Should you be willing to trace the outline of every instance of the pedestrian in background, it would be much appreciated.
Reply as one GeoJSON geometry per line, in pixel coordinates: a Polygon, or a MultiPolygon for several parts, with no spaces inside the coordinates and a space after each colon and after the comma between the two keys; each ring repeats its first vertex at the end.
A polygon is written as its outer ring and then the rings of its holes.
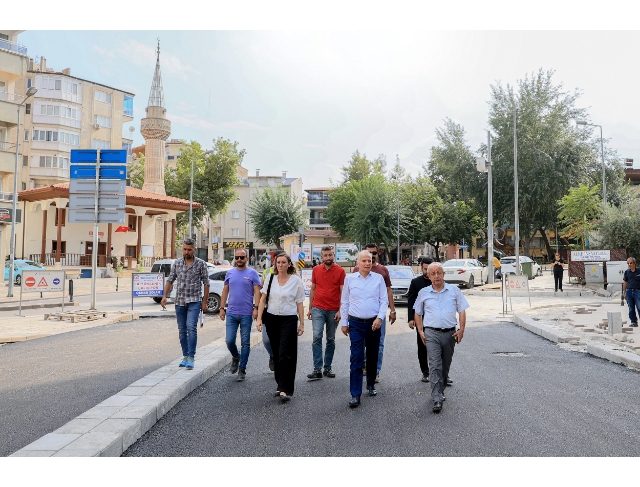
{"type": "Polygon", "coordinates": [[[308,379],[313,380],[323,379],[323,376],[334,379],[335,375],[332,370],[332,364],[335,348],[335,339],[336,331],[340,317],[340,300],[346,274],[343,268],[334,262],[334,252],[332,246],[322,246],[321,253],[322,265],[314,266],[312,273],[312,281],[309,298],[310,305],[307,318],[312,320],[313,339],[312,343],[313,361],[314,372],[307,375],[308,379]],[[322,343],[326,326],[326,346],[323,362],[322,343]]]}
{"type": "Polygon", "coordinates": [[[627,259],[628,269],[624,271],[623,280],[623,295],[625,296],[629,310],[630,326],[633,327],[638,327],[638,317],[636,313],[636,308],[640,314],[640,271],[636,266],[636,262],[635,258],[631,257],[627,259]]]}
{"type": "Polygon", "coordinates": [[[304,333],[304,304],[305,294],[301,279],[297,276],[295,268],[288,254],[282,253],[275,257],[275,271],[265,282],[261,291],[262,295],[258,311],[257,324],[258,331],[262,331],[263,322],[266,329],[274,355],[275,377],[277,388],[275,395],[280,397],[283,402],[290,400],[294,392],[294,387],[297,363],[297,353],[298,337],[304,333]]]}
{"type": "Polygon", "coordinates": [[[197,343],[197,325],[200,312],[206,311],[209,291],[209,281],[207,267],[205,261],[195,256],[195,243],[193,239],[188,238],[183,241],[183,257],[175,261],[172,267],[164,289],[161,305],[165,309],[167,299],[173,287],[173,283],[177,280],[176,287],[175,308],[179,334],[179,339],[183,354],[183,358],[179,366],[190,370],[194,368],[194,361],[197,343]],[[201,291],[204,285],[204,293],[201,291]]]}
{"type": "Polygon", "coordinates": [[[407,293],[408,303],[407,312],[408,310],[408,324],[410,328],[416,330],[418,359],[422,375],[421,382],[429,382],[429,367],[426,347],[422,340],[418,329],[415,322],[415,311],[413,308],[420,290],[432,284],[427,275],[428,265],[432,263],[432,258],[425,257],[421,259],[421,267],[422,275],[415,277],[411,282],[407,293]]]}
{"type": "Polygon", "coordinates": [[[372,256],[369,251],[365,250],[358,254],[358,272],[346,276],[341,297],[341,316],[342,332],[349,337],[351,342],[350,367],[350,387],[351,399],[348,406],[354,408],[360,405],[362,391],[363,369],[363,363],[366,355],[366,371],[367,385],[369,396],[376,396],[377,392],[375,388],[376,369],[380,343],[381,327],[388,305],[388,295],[384,280],[380,274],[372,272],[372,256]]]}
{"type": "Polygon", "coordinates": [[[456,343],[461,343],[466,323],[466,309],[470,306],[457,285],[444,283],[444,272],[442,264],[433,262],[428,267],[428,276],[432,284],[419,292],[415,305],[415,320],[422,340],[426,347],[429,364],[431,388],[431,396],[433,403],[432,410],[435,414],[440,412],[445,399],[444,392],[456,343]],[[455,331],[459,320],[459,329],[455,331]]]}
{"type": "Polygon", "coordinates": [[[562,287],[563,273],[564,269],[563,264],[566,262],[560,256],[560,255],[557,251],[553,260],[551,264],[553,270],[555,290],[554,292],[558,292],[558,288],[562,293],[562,287]]]}
{"type": "Polygon", "coordinates": [[[252,323],[257,317],[258,304],[260,300],[261,279],[258,273],[247,265],[247,253],[245,249],[237,249],[235,253],[235,267],[226,272],[221,299],[219,316],[221,320],[226,320],[226,345],[232,356],[232,361],[230,370],[231,374],[238,373],[237,381],[242,382],[246,377],[246,369],[251,348],[250,338],[252,323]],[[238,328],[240,326],[241,344],[241,355],[238,351],[236,343],[238,328]],[[227,298],[229,298],[229,305],[227,310],[227,298]]]}
{"type": "MultiPolygon", "coordinates": [[[[387,268],[382,264],[377,262],[379,257],[378,246],[374,243],[370,243],[365,246],[365,249],[372,255],[372,263],[371,272],[379,274],[383,277],[387,291],[387,298],[389,306],[391,309],[389,317],[390,324],[393,324],[396,320],[396,311],[392,293],[390,276],[387,268]]],[[[382,367],[384,346],[386,331],[386,312],[385,315],[382,319],[381,330],[381,335],[379,348],[379,352],[376,364],[376,384],[380,379],[379,375],[382,367]]],[[[359,270],[358,265],[356,265],[353,271],[355,274],[359,270]]]]}

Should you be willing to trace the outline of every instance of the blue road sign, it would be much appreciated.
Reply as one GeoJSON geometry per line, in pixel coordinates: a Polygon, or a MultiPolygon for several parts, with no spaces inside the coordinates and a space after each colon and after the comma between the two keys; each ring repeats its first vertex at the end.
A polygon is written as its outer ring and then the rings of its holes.
{"type": "MultiPolygon", "coordinates": [[[[96,174],[96,166],[82,165],[70,165],[70,179],[91,179],[95,180],[96,174]]],[[[99,177],[101,179],[113,179],[126,180],[126,166],[101,166],[99,177]]]]}
{"type": "MultiPolygon", "coordinates": [[[[75,149],[71,150],[70,161],[72,163],[90,163],[97,164],[97,150],[82,150],[75,149]]],[[[126,150],[100,150],[100,160],[101,164],[106,163],[118,163],[122,164],[127,162],[127,154],[126,150]]]]}
{"type": "Polygon", "coordinates": [[[465,245],[460,245],[459,248],[465,250],[469,248],[468,245],[464,244],[465,245]]]}
{"type": "Polygon", "coordinates": [[[60,283],[60,279],[58,278],[54,278],[53,280],[53,284],[55,285],[59,285],[60,283]]]}

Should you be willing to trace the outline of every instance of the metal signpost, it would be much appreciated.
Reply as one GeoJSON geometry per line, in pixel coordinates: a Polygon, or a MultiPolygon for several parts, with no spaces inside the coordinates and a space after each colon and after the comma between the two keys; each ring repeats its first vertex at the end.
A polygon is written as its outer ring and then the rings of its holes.
{"type": "Polygon", "coordinates": [[[134,273],[132,276],[132,305],[131,309],[133,310],[134,302],[134,297],[162,297],[165,284],[165,275],[162,273],[134,273]]]}
{"type": "Polygon", "coordinates": [[[64,313],[65,271],[40,271],[24,270],[22,273],[22,280],[20,290],[20,297],[19,312],[18,316],[21,316],[22,296],[22,292],[62,292],[61,306],[64,313]]]}
{"type": "Polygon", "coordinates": [[[97,274],[99,223],[125,224],[126,188],[126,150],[71,150],[69,209],[69,223],[94,223],[92,257],[91,309],[96,309],[96,284],[97,274]]]}
{"type": "Polygon", "coordinates": [[[503,291],[503,315],[509,312],[507,305],[507,298],[508,300],[508,304],[511,309],[511,313],[513,313],[512,296],[512,292],[526,291],[529,301],[529,306],[531,307],[530,293],[528,283],[528,276],[526,275],[505,274],[503,277],[506,283],[505,287],[506,289],[506,296],[503,291]]]}

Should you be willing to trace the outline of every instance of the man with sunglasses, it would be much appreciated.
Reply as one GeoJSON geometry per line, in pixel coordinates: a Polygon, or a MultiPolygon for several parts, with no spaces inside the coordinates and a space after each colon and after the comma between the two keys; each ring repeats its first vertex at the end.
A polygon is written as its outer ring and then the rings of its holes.
{"type": "Polygon", "coordinates": [[[224,321],[226,315],[226,345],[232,356],[231,373],[238,373],[237,382],[243,382],[246,377],[246,368],[250,352],[250,336],[253,320],[256,320],[260,294],[261,282],[260,277],[256,270],[248,266],[248,257],[245,249],[239,249],[235,251],[236,267],[226,272],[220,307],[220,318],[224,321]],[[241,353],[238,353],[236,342],[238,327],[240,327],[241,343],[241,353]],[[229,297],[229,307],[225,305],[229,297]]]}
{"type": "MultiPolygon", "coordinates": [[[[378,262],[378,246],[374,243],[370,243],[365,246],[365,249],[372,255],[372,263],[371,272],[372,272],[382,275],[387,291],[389,307],[391,308],[389,318],[391,325],[396,321],[396,313],[391,286],[391,282],[389,273],[386,267],[378,262]]],[[[386,329],[386,316],[382,318],[381,331],[378,358],[376,369],[376,384],[380,380],[379,375],[382,367],[384,344],[386,329]]],[[[359,267],[356,265],[353,270],[354,273],[359,271],[359,267]]]]}

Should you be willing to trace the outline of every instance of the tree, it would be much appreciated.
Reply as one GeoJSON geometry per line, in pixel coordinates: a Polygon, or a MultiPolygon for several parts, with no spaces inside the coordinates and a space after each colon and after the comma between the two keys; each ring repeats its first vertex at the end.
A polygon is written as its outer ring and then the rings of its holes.
{"type": "Polygon", "coordinates": [[[142,189],[144,182],[144,176],[145,154],[139,153],[136,157],[132,158],[132,159],[127,165],[127,175],[130,181],[130,186],[137,189],[142,189]]]}
{"type": "Polygon", "coordinates": [[[564,226],[563,233],[563,237],[581,240],[583,249],[585,249],[587,236],[588,233],[596,228],[598,222],[598,218],[602,210],[602,201],[599,195],[600,187],[596,185],[591,187],[585,184],[581,184],[576,188],[570,188],[568,194],[558,201],[561,210],[558,216],[564,226]]]}
{"type": "MultiPolygon", "coordinates": [[[[190,196],[191,174],[192,160],[194,167],[193,200],[202,204],[202,208],[193,208],[193,225],[200,227],[205,214],[216,215],[224,212],[229,204],[237,194],[233,187],[238,181],[237,170],[242,161],[246,151],[238,149],[238,143],[223,138],[219,138],[214,141],[213,149],[205,152],[198,142],[192,141],[184,145],[175,169],[168,167],[165,172],[165,186],[167,195],[189,200],[190,196]]],[[[178,215],[177,223],[181,229],[187,224],[189,216],[188,211],[178,215]]]]}
{"type": "Polygon", "coordinates": [[[297,231],[305,222],[305,214],[302,209],[303,203],[290,195],[289,191],[281,188],[272,189],[267,187],[263,192],[256,195],[252,198],[247,209],[248,219],[253,225],[255,235],[263,242],[269,245],[274,245],[280,250],[280,237],[297,231]]]}
{"type": "Polygon", "coordinates": [[[617,206],[609,204],[603,211],[600,223],[598,243],[601,247],[606,249],[625,248],[628,256],[632,256],[637,259],[640,258],[640,198],[637,192],[633,192],[627,188],[622,191],[625,201],[623,205],[617,206]]]}
{"type": "Polygon", "coordinates": [[[376,174],[381,175],[385,173],[386,169],[386,156],[381,154],[374,160],[367,159],[366,154],[361,155],[357,149],[352,155],[351,160],[341,169],[344,183],[352,181],[359,181],[371,175],[376,174]]]}

